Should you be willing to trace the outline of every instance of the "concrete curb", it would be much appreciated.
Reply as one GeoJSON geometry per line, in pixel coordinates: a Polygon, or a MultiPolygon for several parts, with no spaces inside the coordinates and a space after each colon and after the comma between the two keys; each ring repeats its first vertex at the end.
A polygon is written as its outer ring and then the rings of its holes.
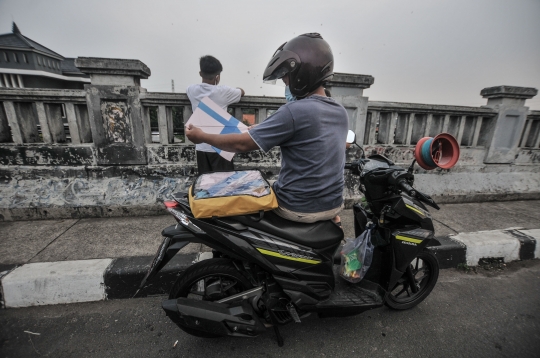
{"type": "MultiPolygon", "coordinates": [[[[153,258],[152,256],[130,257],[107,259],[36,263],[21,265],[5,265],[0,267],[0,280],[1,284],[0,297],[3,308],[20,307],[117,299],[139,297],[168,294],[177,276],[194,262],[212,257],[210,252],[195,254],[180,254],[174,257],[160,273],[138,292],[138,288],[153,258]]],[[[461,233],[447,237],[438,237],[434,246],[427,248],[438,257],[441,269],[454,268],[461,264],[476,266],[481,258],[503,258],[505,262],[540,258],[540,245],[536,245],[540,237],[540,229],[528,230],[521,228],[510,228],[504,230],[484,231],[469,233],[461,233]]]]}
{"type": "Polygon", "coordinates": [[[11,308],[55,304],[97,301],[108,299],[117,299],[163,295],[168,293],[179,274],[206,253],[177,254],[158,275],[147,283],[144,288],[137,292],[140,284],[153,260],[153,256],[126,257],[113,259],[83,260],[54,262],[34,263],[19,265],[5,265],[0,268],[0,280],[1,284],[0,297],[0,302],[3,308],[11,308]]]}

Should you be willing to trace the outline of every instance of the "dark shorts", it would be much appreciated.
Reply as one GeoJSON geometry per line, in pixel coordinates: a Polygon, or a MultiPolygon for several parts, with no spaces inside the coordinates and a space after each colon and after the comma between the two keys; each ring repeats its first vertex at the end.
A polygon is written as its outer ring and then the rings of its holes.
{"type": "Polygon", "coordinates": [[[234,166],[233,161],[229,161],[225,159],[216,153],[200,151],[196,151],[196,155],[198,170],[198,175],[203,174],[208,172],[219,171],[234,171],[234,166]]]}

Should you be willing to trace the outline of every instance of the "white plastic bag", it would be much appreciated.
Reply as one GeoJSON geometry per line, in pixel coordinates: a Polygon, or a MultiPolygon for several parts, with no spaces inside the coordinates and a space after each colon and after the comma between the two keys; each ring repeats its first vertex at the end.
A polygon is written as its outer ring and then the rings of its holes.
{"type": "Polygon", "coordinates": [[[341,250],[341,256],[340,275],[347,281],[354,283],[361,281],[368,270],[371,264],[373,256],[373,251],[374,247],[371,242],[371,233],[375,226],[372,222],[366,226],[366,230],[355,239],[347,239],[341,250]]]}

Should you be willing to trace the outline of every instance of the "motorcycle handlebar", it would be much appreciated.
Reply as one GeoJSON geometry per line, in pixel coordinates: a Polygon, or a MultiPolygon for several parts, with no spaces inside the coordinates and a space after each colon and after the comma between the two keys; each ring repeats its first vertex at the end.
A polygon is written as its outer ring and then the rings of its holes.
{"type": "Polygon", "coordinates": [[[398,183],[399,188],[401,189],[411,196],[414,197],[416,196],[416,190],[406,182],[406,180],[402,179],[404,180],[400,180],[398,183]]]}

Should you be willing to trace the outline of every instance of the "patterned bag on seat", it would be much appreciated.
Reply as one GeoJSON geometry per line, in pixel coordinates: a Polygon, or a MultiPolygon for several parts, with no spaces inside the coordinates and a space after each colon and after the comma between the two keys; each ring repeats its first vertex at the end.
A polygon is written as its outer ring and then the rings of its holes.
{"type": "Polygon", "coordinates": [[[268,181],[263,177],[261,172],[257,170],[247,170],[243,171],[215,172],[200,175],[196,178],[195,183],[189,188],[189,201],[192,212],[196,218],[202,218],[221,217],[252,214],[260,212],[274,209],[278,207],[277,199],[268,181]]]}

